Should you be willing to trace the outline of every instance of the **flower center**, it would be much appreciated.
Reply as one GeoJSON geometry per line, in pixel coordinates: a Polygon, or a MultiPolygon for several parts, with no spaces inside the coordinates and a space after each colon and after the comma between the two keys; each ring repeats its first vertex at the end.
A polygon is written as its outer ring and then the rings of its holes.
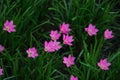
{"type": "Polygon", "coordinates": [[[34,52],[30,51],[30,55],[34,54],[32,53],[34,52]]]}
{"type": "Polygon", "coordinates": [[[68,64],[71,64],[70,60],[69,62],[68,60],[68,64]]]}
{"type": "Polygon", "coordinates": [[[56,37],[52,36],[52,40],[56,39],[54,38],[56,37]]]}
{"type": "Polygon", "coordinates": [[[101,68],[104,69],[106,67],[103,65],[101,65],[101,68]]]}
{"type": "Polygon", "coordinates": [[[90,29],[89,32],[90,33],[94,32],[90,29]]]}
{"type": "Polygon", "coordinates": [[[49,51],[49,48],[45,48],[45,51],[49,51]]]}
{"type": "Polygon", "coordinates": [[[6,26],[6,30],[9,30],[10,29],[9,26],[6,26]]]}

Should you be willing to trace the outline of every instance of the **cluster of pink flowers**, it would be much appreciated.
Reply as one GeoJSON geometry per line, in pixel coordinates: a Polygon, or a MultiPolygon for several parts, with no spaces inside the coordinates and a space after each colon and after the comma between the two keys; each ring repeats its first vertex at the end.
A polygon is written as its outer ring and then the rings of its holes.
{"type": "MultiPolygon", "coordinates": [[[[89,25],[86,29],[85,27],[85,30],[88,34],[90,36],[97,35],[98,30],[99,31],[94,25],[90,24],[89,25]]],[[[114,37],[112,34],[112,31],[108,30],[107,28],[104,32],[104,38],[106,39],[110,39],[114,37]]]]}
{"type": "MultiPolygon", "coordinates": [[[[15,30],[16,25],[13,24],[13,20],[10,21],[6,20],[6,22],[4,24],[3,30],[9,32],[7,33],[16,32],[16,28],[15,30]]],[[[0,52],[3,52],[5,50],[4,46],[0,44],[0,52]]],[[[3,70],[0,65],[0,76],[4,75],[3,74],[3,70]]]]}
{"type": "Polygon", "coordinates": [[[47,52],[53,52],[57,51],[63,47],[59,44],[62,44],[58,41],[62,34],[63,34],[63,44],[71,46],[73,41],[73,36],[69,36],[69,33],[71,29],[68,27],[71,25],[63,23],[64,24],[60,25],[60,32],[57,30],[51,30],[50,34],[51,40],[49,42],[47,41],[44,42],[44,51],[47,52]]]}
{"type": "MultiPolygon", "coordinates": [[[[65,45],[71,46],[74,44],[71,42],[75,41],[73,40],[73,36],[70,36],[69,32],[71,31],[70,26],[70,24],[63,23],[59,26],[60,30],[61,31],[55,30],[51,30],[50,34],[49,35],[51,39],[50,41],[45,41],[44,44],[44,51],[47,52],[53,52],[57,51],[62,48],[61,44],[62,43],[58,41],[61,36],[62,36],[63,40],[62,44],[63,43],[65,45]]],[[[16,32],[16,25],[14,25],[13,20],[10,21],[6,20],[6,22],[4,24],[3,30],[9,32],[7,33],[16,32]]],[[[68,57],[63,57],[63,62],[66,66],[68,68],[73,65],[75,64],[75,57],[70,54],[69,53],[68,57]]],[[[85,27],[85,31],[89,34],[87,35],[91,36],[97,35],[98,30],[99,31],[96,27],[95,25],[89,24],[89,25],[86,29],[85,27]]],[[[100,62],[99,61],[97,65],[103,70],[109,70],[109,66],[112,64],[108,62],[106,57],[105,59],[101,59],[100,62]]],[[[26,53],[27,53],[29,58],[33,58],[38,57],[38,53],[36,48],[34,47],[29,48],[27,51],[26,49],[26,53]]],[[[112,31],[111,31],[107,29],[104,32],[104,38],[106,39],[110,39],[114,37],[112,34],[112,31]]],[[[70,77],[70,80],[78,80],[78,77],[74,77],[72,74],[70,77]]],[[[5,48],[0,43],[0,52],[3,52],[5,48]]],[[[3,70],[0,65],[0,75],[3,75],[3,70]]]]}
{"type": "MultiPolygon", "coordinates": [[[[47,41],[44,42],[44,51],[47,52],[53,52],[57,51],[63,47],[61,46],[59,41],[58,41],[61,36],[63,37],[63,44],[66,45],[72,46],[72,42],[74,41],[73,38],[73,36],[70,36],[69,33],[71,30],[69,27],[71,25],[64,23],[62,23],[59,28],[60,28],[60,31],[56,30],[51,30],[50,34],[49,34],[51,38],[51,40],[49,42],[47,41]]],[[[75,61],[75,57],[74,57],[71,55],[67,56],[69,57],[63,57],[63,63],[67,66],[65,67],[69,67],[75,64],[74,61],[75,61]]],[[[71,75],[70,80],[78,80],[78,78],[73,76],[74,75],[71,75]]]]}
{"type": "MultiPolygon", "coordinates": [[[[73,65],[75,64],[75,57],[69,54],[68,57],[63,57],[63,62],[66,66],[68,68],[73,65]]],[[[70,80],[78,80],[78,77],[74,77],[72,74],[70,77],[70,80]]]]}
{"type": "Polygon", "coordinates": [[[73,36],[69,36],[69,32],[72,30],[68,27],[71,25],[63,23],[64,24],[60,25],[60,32],[63,33],[63,44],[71,46],[73,41],[74,41],[73,38],[73,36]]]}
{"type": "Polygon", "coordinates": [[[50,40],[52,41],[49,42],[45,41],[44,46],[44,51],[49,52],[53,52],[57,51],[61,48],[63,47],[60,45],[60,42],[50,40]]]}
{"type": "MultiPolygon", "coordinates": [[[[112,64],[108,62],[106,57],[105,59],[101,59],[99,63],[98,61],[98,66],[103,70],[109,70],[109,66],[112,64]]],[[[97,33],[99,30],[97,28],[96,29],[94,25],[90,24],[89,24],[88,28],[85,28],[86,33],[87,32],[89,36],[97,35],[97,33]]],[[[104,38],[105,40],[110,39],[114,37],[112,34],[112,31],[111,31],[107,29],[104,31],[104,38]]]]}

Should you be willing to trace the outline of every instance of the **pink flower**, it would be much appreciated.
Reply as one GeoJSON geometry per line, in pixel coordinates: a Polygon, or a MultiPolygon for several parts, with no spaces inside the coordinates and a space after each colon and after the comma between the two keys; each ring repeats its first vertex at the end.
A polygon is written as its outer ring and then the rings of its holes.
{"type": "Polygon", "coordinates": [[[69,36],[67,33],[67,35],[63,35],[63,44],[66,44],[71,46],[73,41],[73,36],[69,36]]]}
{"type": "Polygon", "coordinates": [[[3,47],[0,43],[0,52],[3,52],[4,50],[4,45],[3,47]]]}
{"type": "Polygon", "coordinates": [[[71,31],[72,30],[68,27],[71,25],[63,23],[62,24],[61,26],[60,24],[60,32],[64,34],[68,34],[70,30],[71,31]]]}
{"type": "Polygon", "coordinates": [[[49,52],[54,52],[56,50],[51,46],[53,45],[53,41],[48,42],[46,41],[45,40],[44,47],[44,51],[49,52]]]}
{"type": "Polygon", "coordinates": [[[52,47],[55,48],[53,49],[57,51],[63,47],[60,45],[60,42],[54,41],[53,40],[53,44],[52,47]]]}
{"type": "Polygon", "coordinates": [[[96,29],[94,25],[90,24],[89,24],[88,28],[85,28],[85,31],[88,32],[89,37],[90,36],[96,35],[97,31],[98,33],[98,29],[96,29]]]}
{"type": "Polygon", "coordinates": [[[63,63],[66,64],[66,67],[70,67],[71,65],[75,65],[74,64],[75,57],[72,57],[70,54],[67,59],[67,57],[63,57],[63,63]]]}
{"type": "Polygon", "coordinates": [[[3,70],[0,65],[0,76],[3,75],[3,70]]]}
{"type": "Polygon", "coordinates": [[[52,41],[49,42],[45,41],[44,46],[44,51],[48,52],[52,52],[57,51],[62,47],[60,44],[60,42],[50,40],[52,41]]]}
{"type": "Polygon", "coordinates": [[[109,68],[108,67],[112,64],[108,62],[106,57],[105,59],[101,59],[99,63],[98,64],[99,67],[103,70],[109,70],[109,68]]]}
{"type": "Polygon", "coordinates": [[[10,23],[7,19],[6,22],[5,21],[3,30],[7,31],[8,33],[15,32],[16,32],[16,28],[15,30],[16,25],[13,24],[13,20],[10,21],[10,23]]]}
{"type": "Polygon", "coordinates": [[[104,38],[106,39],[110,39],[114,37],[112,34],[112,31],[109,31],[107,28],[104,32],[104,38]]]}
{"type": "Polygon", "coordinates": [[[72,74],[70,77],[70,80],[78,80],[78,77],[74,77],[72,74]]]}
{"type": "Polygon", "coordinates": [[[61,35],[60,32],[59,34],[57,30],[53,31],[53,29],[50,34],[51,39],[54,40],[58,40],[61,35]]]}
{"type": "Polygon", "coordinates": [[[37,57],[38,55],[37,51],[35,47],[31,47],[33,48],[30,48],[27,50],[26,51],[28,55],[28,57],[33,58],[37,57]]]}

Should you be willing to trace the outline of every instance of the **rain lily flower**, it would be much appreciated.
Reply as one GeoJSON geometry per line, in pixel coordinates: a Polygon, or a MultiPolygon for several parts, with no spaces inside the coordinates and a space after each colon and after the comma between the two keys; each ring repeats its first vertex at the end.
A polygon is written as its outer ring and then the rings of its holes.
{"type": "Polygon", "coordinates": [[[58,40],[61,35],[60,32],[59,34],[57,30],[53,31],[53,29],[50,34],[51,39],[54,40],[58,40]]]}
{"type": "Polygon", "coordinates": [[[70,55],[69,55],[67,59],[67,57],[63,57],[63,63],[66,64],[66,67],[70,67],[71,65],[75,65],[74,64],[75,57],[74,57],[70,55]]]}
{"type": "Polygon", "coordinates": [[[85,28],[85,30],[88,34],[90,36],[96,35],[97,31],[98,33],[98,29],[96,29],[94,25],[90,24],[89,24],[88,28],[85,28]]]}
{"type": "Polygon", "coordinates": [[[49,52],[54,52],[59,50],[62,46],[61,47],[60,42],[50,40],[52,41],[49,42],[45,41],[44,46],[44,51],[49,52]]]}
{"type": "Polygon", "coordinates": [[[54,52],[56,50],[51,46],[53,45],[53,41],[47,42],[46,40],[44,43],[44,51],[49,52],[54,52]]]}
{"type": "Polygon", "coordinates": [[[67,35],[63,35],[63,44],[65,44],[71,46],[73,41],[73,36],[69,36],[67,33],[67,35]]]}
{"type": "Polygon", "coordinates": [[[28,55],[28,57],[33,58],[37,57],[38,55],[37,51],[35,47],[31,47],[33,48],[30,48],[27,50],[26,51],[28,55]]]}
{"type": "Polygon", "coordinates": [[[60,32],[64,34],[68,34],[70,30],[71,31],[72,30],[68,27],[71,25],[63,23],[62,24],[61,26],[60,24],[60,32]]]}
{"type": "Polygon", "coordinates": [[[53,49],[57,51],[62,48],[62,45],[61,47],[60,42],[54,41],[53,42],[53,46],[52,44],[53,49]]]}
{"type": "Polygon", "coordinates": [[[99,63],[98,64],[99,67],[103,70],[109,70],[109,68],[108,67],[112,64],[108,62],[106,57],[105,59],[101,59],[99,63]]]}
{"type": "Polygon", "coordinates": [[[110,39],[114,37],[112,34],[112,31],[109,31],[107,28],[104,32],[104,38],[106,39],[110,39]]]}
{"type": "Polygon", "coordinates": [[[78,77],[74,77],[72,74],[70,77],[70,80],[78,80],[78,77]]]}
{"type": "Polygon", "coordinates": [[[4,22],[4,26],[3,30],[7,31],[8,33],[15,32],[16,32],[16,28],[15,30],[16,25],[13,24],[13,20],[10,21],[6,20],[5,24],[4,22]]]}
{"type": "Polygon", "coordinates": [[[0,52],[3,52],[4,50],[4,45],[3,47],[0,43],[0,52]]]}
{"type": "Polygon", "coordinates": [[[3,75],[3,70],[0,65],[0,76],[3,75]]]}

